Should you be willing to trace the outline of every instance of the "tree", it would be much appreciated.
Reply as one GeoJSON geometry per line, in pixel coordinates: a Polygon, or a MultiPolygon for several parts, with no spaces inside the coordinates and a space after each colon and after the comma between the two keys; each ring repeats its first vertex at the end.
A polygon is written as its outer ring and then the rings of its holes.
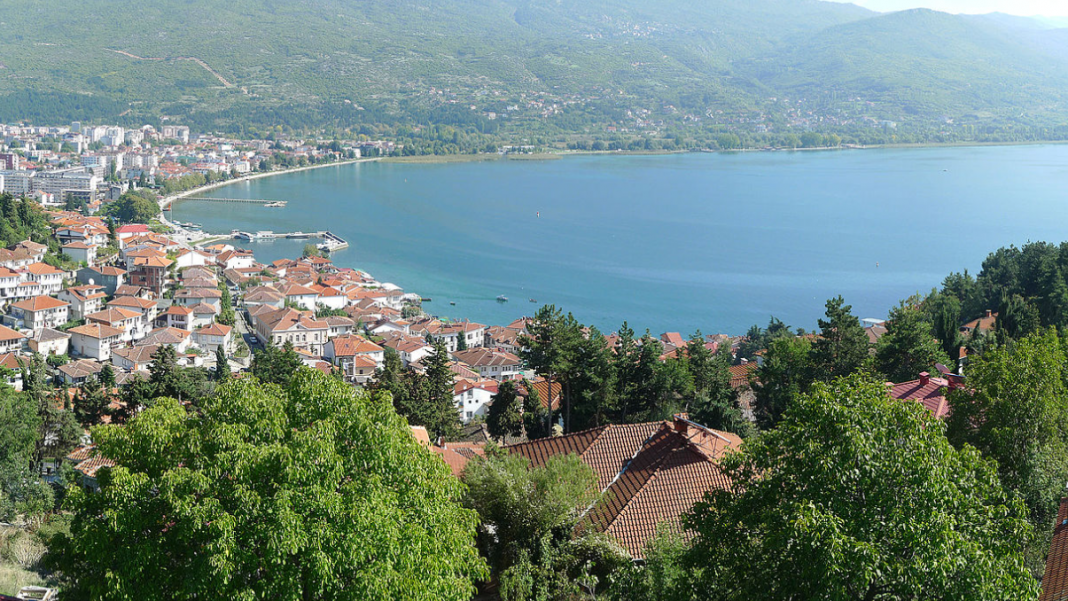
{"type": "Polygon", "coordinates": [[[154,397],[167,397],[179,400],[193,400],[195,396],[195,390],[186,375],[178,364],[176,351],[172,345],[161,345],[152,356],[152,363],[149,368],[150,377],[149,382],[154,387],[154,397]]]}
{"type": "Polygon", "coordinates": [[[730,362],[730,352],[723,351],[703,357],[703,353],[695,347],[699,346],[707,353],[704,344],[695,344],[699,336],[698,333],[686,348],[694,347],[689,355],[690,359],[690,368],[694,373],[695,391],[693,403],[687,410],[695,422],[710,428],[734,433],[746,438],[753,432],[752,424],[742,413],[737,392],[731,385],[730,362]],[[700,356],[700,368],[696,367],[693,359],[700,356]]]}
{"type": "Polygon", "coordinates": [[[950,293],[933,292],[924,302],[924,308],[928,314],[928,320],[932,326],[932,332],[940,344],[943,352],[952,359],[960,359],[960,348],[963,344],[964,340],[960,332],[961,315],[961,303],[958,297],[950,293]]]}
{"type": "Polygon", "coordinates": [[[359,390],[303,367],[286,390],[248,378],[222,386],[195,411],[188,411],[174,399],[163,399],[122,427],[104,426],[93,432],[99,451],[119,465],[99,472],[100,492],[92,494],[73,488],[67,503],[73,515],[70,534],[53,539],[52,549],[63,572],[71,577],[70,597],[101,599],[187,600],[209,598],[308,600],[392,599],[403,598],[466,600],[475,592],[474,583],[488,574],[474,544],[477,515],[457,503],[463,488],[438,458],[419,446],[386,397],[359,390]]]}
{"type": "Polygon", "coordinates": [[[116,376],[113,368],[110,363],[105,363],[98,377],[100,384],[105,390],[108,393],[116,387],[116,376]]]}
{"type": "Polygon", "coordinates": [[[293,375],[303,363],[295,351],[292,342],[287,341],[281,350],[268,343],[265,347],[254,354],[251,366],[251,373],[262,382],[273,383],[285,387],[293,375]]]}
{"type": "Polygon", "coordinates": [[[523,431],[523,423],[521,405],[516,390],[514,381],[506,380],[498,385],[498,392],[493,396],[486,420],[489,434],[495,438],[500,439],[507,437],[519,437],[523,431]]]}
{"type": "Polygon", "coordinates": [[[148,223],[159,215],[160,209],[156,195],[152,191],[145,189],[127,191],[117,200],[106,205],[105,211],[108,216],[113,217],[122,223],[148,223]]]}
{"type": "Polygon", "coordinates": [[[459,412],[455,404],[453,394],[454,375],[450,368],[451,362],[444,342],[439,339],[433,342],[433,353],[424,360],[426,368],[426,396],[423,425],[435,436],[451,437],[457,433],[459,425],[459,412]]]}
{"type": "MultiPolygon", "coordinates": [[[[519,342],[522,347],[521,355],[526,365],[548,380],[550,391],[554,381],[560,379],[565,387],[570,384],[576,348],[581,337],[581,327],[571,315],[564,316],[562,312],[553,305],[547,305],[539,309],[527,327],[529,333],[521,336],[519,342]]],[[[571,431],[570,422],[571,404],[569,396],[565,390],[564,395],[564,432],[571,431]]]]}
{"type": "Polygon", "coordinates": [[[626,562],[623,552],[601,535],[593,534],[591,528],[576,533],[576,526],[598,497],[597,478],[594,472],[575,455],[559,455],[549,458],[542,467],[531,467],[527,458],[502,451],[490,451],[485,458],[469,463],[462,478],[469,489],[465,497],[465,505],[477,511],[481,521],[480,546],[500,584],[501,598],[505,601],[545,599],[573,599],[585,589],[589,592],[604,575],[626,562]]]}
{"type": "Polygon", "coordinates": [[[1024,338],[1011,346],[991,349],[970,364],[968,370],[968,388],[950,393],[949,400],[952,410],[948,422],[948,437],[957,446],[971,445],[996,462],[1004,485],[1018,494],[1027,505],[1031,522],[1039,536],[1031,551],[1032,566],[1041,575],[1042,558],[1048,549],[1048,533],[1052,532],[1068,466],[1068,408],[1063,401],[1068,395],[1068,344],[1052,330],[1024,338]]]}
{"type": "Polygon", "coordinates": [[[220,313],[216,320],[218,323],[229,326],[234,326],[236,322],[236,315],[233,308],[231,295],[229,289],[225,284],[220,282],[219,287],[221,295],[220,313]]]}
{"type": "Polygon", "coordinates": [[[41,420],[34,402],[29,396],[18,394],[5,384],[0,384],[0,520],[12,522],[19,514],[35,519],[53,508],[53,496],[51,490],[32,469],[34,453],[41,435],[41,420]]]}
{"type": "Polygon", "coordinates": [[[779,338],[772,341],[765,354],[763,363],[757,370],[753,386],[754,398],[754,411],[758,425],[763,429],[774,428],[790,406],[799,396],[807,391],[812,382],[810,361],[811,357],[811,345],[806,338],[779,338]]]}
{"type": "Polygon", "coordinates": [[[86,429],[101,423],[103,418],[107,413],[110,402],[109,391],[103,387],[96,376],[89,376],[78,392],[74,402],[74,413],[79,423],[86,429]]]}
{"type": "Polygon", "coordinates": [[[219,345],[216,350],[215,355],[216,366],[215,377],[216,381],[220,384],[224,384],[230,380],[232,376],[229,362],[224,349],[222,345],[219,345]]]}
{"type": "Polygon", "coordinates": [[[852,314],[850,305],[845,305],[843,297],[839,296],[826,302],[826,318],[818,321],[821,332],[812,345],[812,366],[816,380],[828,382],[840,377],[851,374],[862,366],[869,356],[870,344],[867,334],[857,318],[852,314]]]}
{"type": "Polygon", "coordinates": [[[914,296],[891,310],[889,319],[886,324],[887,333],[880,338],[876,353],[876,363],[879,369],[891,382],[902,382],[916,379],[919,373],[933,370],[936,364],[949,363],[949,359],[934,336],[931,326],[920,307],[919,297],[914,296]]]}
{"type": "Polygon", "coordinates": [[[523,386],[527,393],[523,400],[523,418],[524,430],[528,439],[533,440],[550,437],[553,433],[553,418],[554,412],[542,402],[538,390],[529,381],[523,380],[523,386]]]}
{"type": "Polygon", "coordinates": [[[614,367],[612,363],[613,356],[607,340],[596,327],[591,327],[588,335],[580,340],[574,361],[574,370],[577,376],[572,384],[572,391],[575,396],[573,407],[572,428],[577,431],[600,426],[609,423],[612,412],[617,404],[614,367]]]}
{"type": "Polygon", "coordinates": [[[141,376],[136,375],[127,381],[125,386],[120,391],[120,405],[113,415],[113,420],[117,423],[126,423],[144,409],[152,404],[155,398],[155,387],[141,376]]]}
{"type": "Polygon", "coordinates": [[[1031,535],[1024,506],[1001,487],[994,464],[969,446],[957,451],[944,436],[942,425],[921,406],[889,399],[882,383],[856,375],[828,384],[819,383],[788,410],[778,428],[759,437],[720,461],[732,487],[713,490],[683,521],[695,534],[686,564],[691,576],[682,582],[680,598],[861,600],[964,599],[1035,599],[1039,591],[1036,581],[1023,566],[1021,548],[1031,535]]]}

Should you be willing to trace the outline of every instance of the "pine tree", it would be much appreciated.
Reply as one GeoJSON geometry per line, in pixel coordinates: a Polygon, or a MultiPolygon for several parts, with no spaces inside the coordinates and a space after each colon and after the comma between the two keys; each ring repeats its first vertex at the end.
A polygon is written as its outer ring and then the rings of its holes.
{"type": "Polygon", "coordinates": [[[110,391],[116,387],[116,376],[113,368],[110,363],[105,363],[99,375],[100,384],[106,391],[110,391]]]}
{"type": "Polygon", "coordinates": [[[107,413],[110,400],[108,391],[102,385],[96,376],[89,376],[77,394],[74,404],[74,413],[78,423],[87,428],[100,424],[103,418],[107,413]]]}
{"type": "Polygon", "coordinates": [[[229,362],[224,349],[222,345],[219,345],[216,350],[215,354],[216,366],[215,378],[219,384],[223,384],[229,381],[232,376],[229,362]]]}
{"type": "Polygon", "coordinates": [[[454,402],[453,392],[454,388],[454,375],[450,368],[450,362],[447,350],[444,343],[439,340],[433,343],[434,353],[425,359],[426,373],[426,406],[425,411],[427,423],[423,424],[436,436],[453,436],[458,430],[458,411],[454,402]]]}
{"type": "Polygon", "coordinates": [[[818,321],[821,332],[812,347],[814,375],[818,380],[828,382],[856,371],[869,358],[870,344],[867,334],[857,318],[851,314],[851,305],[845,305],[843,297],[839,296],[826,302],[826,318],[818,321]]]}
{"type": "Polygon", "coordinates": [[[514,381],[508,380],[501,383],[498,388],[498,392],[493,396],[492,403],[489,408],[486,422],[490,435],[499,440],[509,436],[514,437],[521,436],[523,429],[523,421],[521,408],[514,381]]]}

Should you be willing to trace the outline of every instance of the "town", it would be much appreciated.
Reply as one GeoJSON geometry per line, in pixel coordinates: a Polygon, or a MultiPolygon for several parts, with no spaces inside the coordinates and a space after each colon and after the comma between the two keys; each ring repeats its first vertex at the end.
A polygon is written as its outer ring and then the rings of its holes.
{"type": "MultiPolygon", "coordinates": [[[[868,369],[891,379],[875,391],[887,402],[917,405],[932,423],[951,423],[953,396],[975,386],[963,377],[971,357],[996,346],[992,341],[1033,335],[1014,317],[1019,307],[950,312],[945,324],[910,327],[940,299],[910,299],[884,320],[858,320],[840,298],[829,300],[820,332],[794,331],[780,322],[739,335],[636,334],[625,325],[606,335],[549,306],[503,325],[441,319],[424,311],[421,295],[333,261],[330,252],[346,242],[335,237],[292,258],[263,263],[239,241],[273,233],[215,236],[167,219],[160,207],[227,180],[396,152],[389,142],[244,141],[191,135],[188,128],[168,125],[136,129],[76,124],[66,127],[4,127],[0,237],[0,364],[7,386],[41,401],[50,421],[33,464],[35,478],[76,487],[87,505],[107,484],[110,470],[126,466],[107,432],[137,425],[139,415],[165,411],[167,397],[191,411],[216,393],[269,383],[293,391],[308,377],[370,395],[389,393],[389,407],[406,420],[405,432],[453,478],[477,490],[479,478],[494,480],[486,467],[518,458],[548,474],[573,456],[588,476],[599,504],[582,496],[561,511],[575,531],[604,535],[625,566],[654,560],[664,531],[683,532],[686,512],[733,487],[726,465],[758,430],[771,431],[790,417],[787,407],[801,394],[819,395],[820,386],[868,369]]],[[[506,583],[516,566],[501,564],[494,582],[506,583]]],[[[493,525],[491,507],[472,502],[485,524],[493,525]]],[[[590,564],[602,569],[612,561],[600,555],[590,564]]]]}

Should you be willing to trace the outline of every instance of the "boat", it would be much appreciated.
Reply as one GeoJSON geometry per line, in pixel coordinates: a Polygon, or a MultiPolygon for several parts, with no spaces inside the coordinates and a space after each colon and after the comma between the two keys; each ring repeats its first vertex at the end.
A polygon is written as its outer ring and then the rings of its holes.
{"type": "Polygon", "coordinates": [[[537,300],[533,298],[529,298],[531,299],[528,299],[530,303],[537,303],[537,300]]]}
{"type": "Polygon", "coordinates": [[[255,239],[255,235],[247,232],[237,231],[236,230],[231,233],[232,239],[239,240],[252,241],[255,239]]]}
{"type": "Polygon", "coordinates": [[[451,307],[456,305],[456,302],[452,301],[454,302],[450,302],[451,307]]]}
{"type": "Polygon", "coordinates": [[[286,201],[277,201],[273,202],[270,202],[263,205],[267,208],[282,208],[286,207],[287,203],[286,201]]]}
{"type": "Polygon", "coordinates": [[[420,302],[432,302],[432,298],[428,297],[424,297],[420,299],[420,302]]]}
{"type": "Polygon", "coordinates": [[[503,295],[499,295],[496,299],[497,301],[502,303],[507,302],[508,302],[509,298],[503,295]]]}

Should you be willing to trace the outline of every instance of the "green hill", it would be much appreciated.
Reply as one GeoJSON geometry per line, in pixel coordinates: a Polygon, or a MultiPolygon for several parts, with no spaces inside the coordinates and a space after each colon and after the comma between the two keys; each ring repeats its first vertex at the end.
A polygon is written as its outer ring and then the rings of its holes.
{"type": "Polygon", "coordinates": [[[918,10],[882,15],[852,5],[811,0],[255,0],[193,0],[133,3],[123,0],[8,0],[0,4],[0,98],[0,120],[124,119],[134,123],[168,114],[203,127],[230,130],[251,126],[342,127],[371,123],[385,128],[441,122],[480,132],[533,132],[543,135],[591,133],[645,119],[663,130],[682,126],[719,130],[757,121],[784,130],[797,118],[776,103],[786,95],[819,112],[818,123],[859,123],[862,118],[893,119],[926,127],[945,118],[986,120],[992,125],[1063,126],[1068,110],[1068,32],[1045,23],[997,16],[967,17],[918,10]]]}

